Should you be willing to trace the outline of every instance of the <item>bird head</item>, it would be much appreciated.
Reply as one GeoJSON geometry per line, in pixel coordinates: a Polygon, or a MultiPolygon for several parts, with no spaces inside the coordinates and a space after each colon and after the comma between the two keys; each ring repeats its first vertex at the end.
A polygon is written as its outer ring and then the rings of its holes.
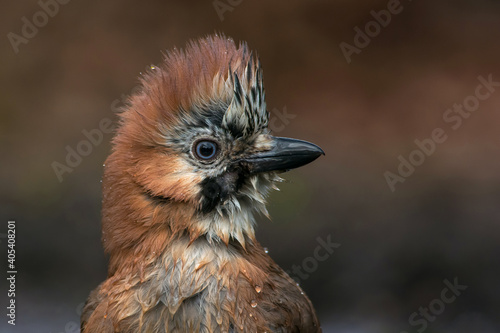
{"type": "Polygon", "coordinates": [[[137,238],[128,240],[130,244],[145,238],[145,228],[168,229],[168,235],[187,233],[192,239],[204,235],[210,240],[229,242],[231,238],[243,245],[249,239],[254,239],[254,213],[259,212],[267,215],[264,197],[279,179],[277,173],[305,165],[324,153],[318,146],[304,141],[272,136],[268,128],[269,114],[266,107],[261,63],[245,44],[235,45],[234,40],[221,36],[212,36],[189,44],[184,51],[175,49],[166,54],[162,65],[152,67],[141,79],[142,90],[131,97],[127,106],[121,114],[121,123],[113,142],[113,152],[106,162],[104,181],[103,226],[105,243],[127,242],[125,225],[137,227],[137,238]]]}

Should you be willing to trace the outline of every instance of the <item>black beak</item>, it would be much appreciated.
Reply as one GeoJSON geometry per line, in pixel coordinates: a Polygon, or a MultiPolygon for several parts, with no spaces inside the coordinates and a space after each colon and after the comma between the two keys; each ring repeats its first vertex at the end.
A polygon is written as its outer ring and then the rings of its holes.
{"type": "Polygon", "coordinates": [[[246,166],[251,174],[274,171],[287,171],[307,164],[315,160],[321,155],[325,154],[321,148],[314,144],[304,141],[295,139],[278,137],[273,137],[274,145],[272,149],[268,151],[255,154],[244,159],[242,161],[246,166]]]}

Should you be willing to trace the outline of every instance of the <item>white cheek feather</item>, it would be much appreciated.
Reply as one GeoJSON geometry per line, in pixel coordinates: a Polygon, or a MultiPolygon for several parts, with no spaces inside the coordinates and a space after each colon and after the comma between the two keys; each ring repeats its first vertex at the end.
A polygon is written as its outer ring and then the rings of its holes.
{"type": "Polygon", "coordinates": [[[246,237],[253,239],[256,237],[254,231],[255,221],[254,213],[258,213],[270,218],[266,206],[266,199],[267,195],[271,189],[277,189],[275,183],[283,180],[274,173],[268,173],[253,176],[246,182],[238,192],[232,195],[224,202],[218,205],[212,213],[206,215],[199,223],[205,233],[210,243],[223,241],[225,244],[231,238],[237,241],[244,247],[246,237]]]}

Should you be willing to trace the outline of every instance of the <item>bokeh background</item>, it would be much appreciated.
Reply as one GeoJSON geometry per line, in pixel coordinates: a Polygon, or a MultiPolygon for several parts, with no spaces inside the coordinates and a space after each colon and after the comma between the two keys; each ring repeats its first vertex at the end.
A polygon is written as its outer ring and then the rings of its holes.
{"type": "MultiPolygon", "coordinates": [[[[442,118],[447,109],[474,94],[480,75],[500,81],[500,2],[489,0],[401,1],[402,10],[348,63],[338,44],[344,42],[354,44],[355,27],[364,28],[373,18],[370,11],[386,9],[389,1],[370,0],[298,1],[119,1],[73,0],[59,7],[58,12],[15,52],[7,34],[22,34],[23,16],[33,23],[33,16],[42,9],[36,0],[4,2],[0,14],[1,49],[0,76],[1,197],[0,238],[2,268],[6,260],[6,227],[8,218],[17,220],[17,326],[7,325],[5,313],[1,315],[0,332],[77,332],[81,306],[90,291],[106,277],[106,261],[100,242],[100,212],[102,164],[110,150],[111,133],[103,133],[103,139],[60,183],[53,169],[53,161],[65,164],[67,146],[74,148],[85,138],[82,131],[96,129],[103,118],[116,121],[115,109],[135,87],[140,72],[162,60],[161,52],[216,31],[248,42],[251,48],[257,50],[264,66],[268,108],[276,119],[278,110],[294,116],[283,123],[276,122],[275,134],[313,141],[325,149],[326,156],[305,167],[285,175],[286,181],[270,198],[271,222],[261,218],[257,237],[281,266],[288,270],[313,256],[319,238],[342,244],[300,283],[316,306],[325,332],[416,332],[422,325],[410,326],[409,316],[439,297],[447,279],[469,287],[429,323],[424,332],[500,332],[500,174],[499,87],[455,131],[442,118]],[[383,174],[387,171],[397,173],[399,154],[406,158],[417,148],[413,141],[427,139],[435,128],[442,128],[449,138],[392,192],[383,174]],[[214,5],[229,6],[220,17],[214,5]]],[[[3,277],[0,303],[2,310],[8,301],[3,277]]]]}

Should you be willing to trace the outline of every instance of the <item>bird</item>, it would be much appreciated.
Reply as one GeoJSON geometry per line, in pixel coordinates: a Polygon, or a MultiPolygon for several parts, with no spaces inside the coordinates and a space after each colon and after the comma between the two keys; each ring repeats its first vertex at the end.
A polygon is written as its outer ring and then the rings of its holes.
{"type": "Polygon", "coordinates": [[[269,128],[269,113],[266,107],[261,60],[244,42],[237,42],[219,33],[188,42],[183,49],[175,48],[165,53],[161,65],[151,66],[140,77],[140,89],[132,93],[126,105],[119,114],[119,122],[112,141],[112,150],[105,162],[102,183],[102,245],[109,258],[107,279],[90,293],[81,316],[82,333],[133,332],[322,332],[314,307],[300,286],[277,264],[255,238],[256,216],[267,216],[266,199],[270,191],[277,188],[283,172],[308,164],[325,153],[319,146],[302,140],[273,136],[269,128]]]}

